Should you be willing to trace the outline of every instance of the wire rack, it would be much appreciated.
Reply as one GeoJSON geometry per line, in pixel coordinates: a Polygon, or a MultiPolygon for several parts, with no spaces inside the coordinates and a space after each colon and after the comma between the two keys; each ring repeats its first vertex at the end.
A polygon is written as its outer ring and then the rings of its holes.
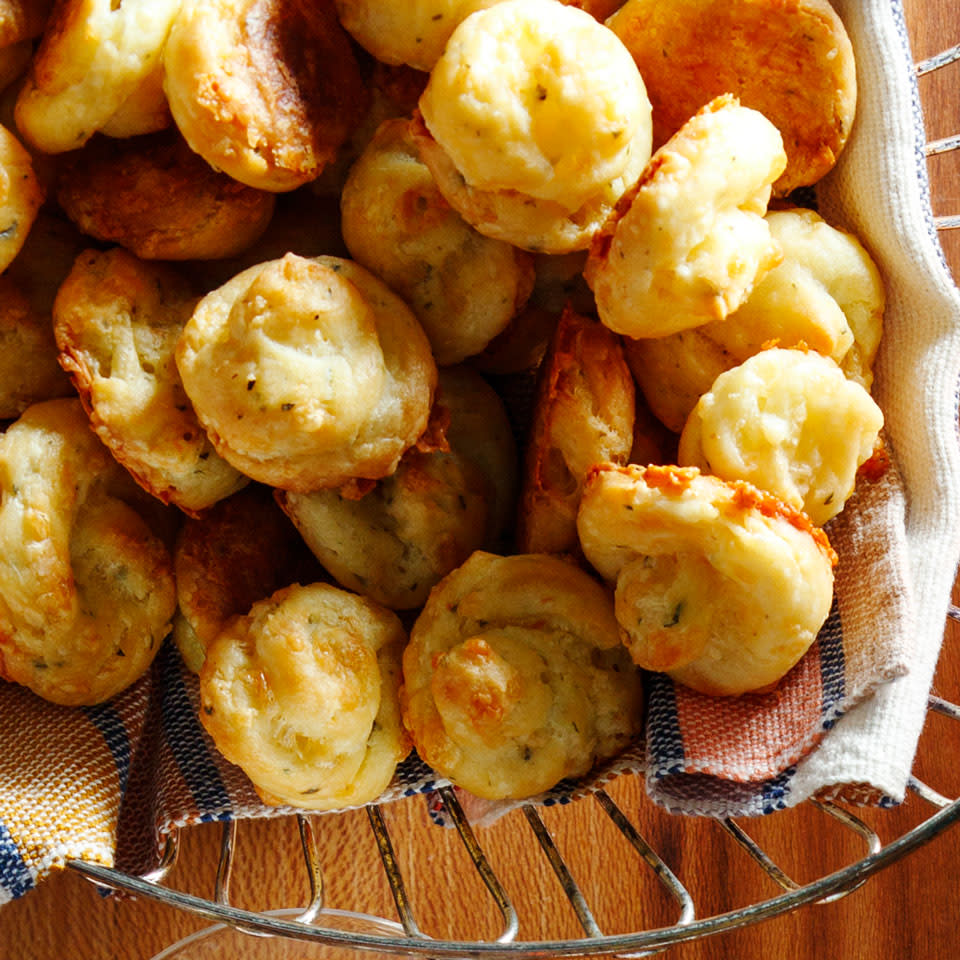
{"type": "MultiPolygon", "coordinates": [[[[644,956],[684,942],[755,924],[808,905],[829,903],[846,896],[878,872],[926,844],[960,820],[960,798],[949,799],[913,776],[907,788],[933,810],[927,818],[884,846],[874,830],[848,810],[828,800],[807,801],[861,841],[865,852],[857,861],[805,884],[796,883],[734,819],[719,821],[721,827],[781,889],[779,895],[730,911],[698,919],[694,899],[674,872],[604,789],[595,793],[591,799],[614,824],[623,840],[647,865],[675,905],[676,919],[671,925],[624,934],[603,934],[585,893],[578,885],[537,808],[528,804],[520,809],[569,902],[584,935],[576,939],[522,940],[517,911],[473,830],[452,788],[440,788],[439,799],[502,920],[499,936],[486,941],[441,940],[426,935],[419,927],[387,823],[378,805],[365,808],[400,923],[382,917],[357,915],[362,927],[345,929],[331,921],[343,911],[326,910],[322,867],[311,818],[296,816],[310,892],[309,904],[301,911],[255,912],[230,905],[229,888],[235,860],[237,822],[225,822],[213,894],[210,900],[163,885],[179,857],[179,833],[169,836],[158,868],[139,878],[96,865],[71,860],[67,866],[102,887],[162,902],[172,907],[246,932],[321,943],[330,946],[410,956],[515,958],[519,957],[644,956]]],[[[919,77],[960,60],[960,45],[915,64],[919,77]]],[[[927,157],[960,150],[960,134],[927,142],[927,157]]],[[[960,706],[931,695],[927,710],[960,722],[960,706]]],[[[960,229],[960,214],[933,217],[937,230],[960,229]]],[[[947,616],[960,623],[960,608],[950,605],[947,616]]]]}
{"type": "MultiPolygon", "coordinates": [[[[472,863],[498,910],[502,921],[500,936],[485,942],[434,939],[420,931],[381,807],[368,806],[367,814],[401,924],[382,917],[368,917],[370,933],[328,925],[321,864],[311,818],[301,815],[296,817],[311,895],[308,905],[297,915],[253,912],[230,905],[229,891],[236,847],[237,822],[223,823],[220,856],[212,900],[161,885],[178,859],[179,835],[170,836],[158,869],[143,877],[131,877],[100,866],[71,861],[70,867],[101,886],[164,902],[170,906],[250,933],[271,935],[339,947],[410,956],[514,958],[520,957],[643,956],[674,945],[759,923],[806,905],[832,903],[857,889],[874,874],[920,848],[960,820],[960,799],[948,799],[921,781],[912,777],[908,788],[935,811],[921,823],[885,846],[867,824],[843,807],[826,800],[807,801],[860,839],[866,852],[859,860],[802,886],[789,877],[734,819],[719,820],[720,826],[782,890],[781,894],[736,910],[697,919],[694,899],[662,857],[654,850],[607,792],[600,790],[592,799],[613,822],[624,840],[649,867],[675,903],[677,917],[672,925],[621,935],[605,935],[597,923],[585,893],[580,889],[538,810],[531,805],[521,808],[542,852],[559,881],[585,935],[577,939],[521,941],[518,914],[450,788],[441,788],[440,799],[472,863]]],[[[960,723],[960,707],[937,697],[930,697],[929,709],[960,723]]],[[[960,622],[960,609],[951,608],[951,616],[960,622]]]]}

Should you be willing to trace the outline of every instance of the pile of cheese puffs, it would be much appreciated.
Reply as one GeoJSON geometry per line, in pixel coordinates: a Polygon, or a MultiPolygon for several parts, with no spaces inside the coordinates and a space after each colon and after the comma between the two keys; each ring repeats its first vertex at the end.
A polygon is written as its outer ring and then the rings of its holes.
{"type": "Polygon", "coordinates": [[[812,644],[831,607],[836,557],[824,528],[852,495],[860,469],[880,460],[882,415],[870,393],[885,301],[880,273],[861,242],[796,200],[832,169],[856,122],[854,50],[828,0],[131,0],[6,0],[0,4],[0,486],[0,676],[60,705],[102,703],[141,677],[169,633],[199,680],[199,717],[220,752],[244,769],[266,802],[326,810],[375,800],[412,748],[442,777],[485,799],[532,797],[620,752],[641,733],[643,671],[660,671],[709,696],[772,690],[812,644]]]}

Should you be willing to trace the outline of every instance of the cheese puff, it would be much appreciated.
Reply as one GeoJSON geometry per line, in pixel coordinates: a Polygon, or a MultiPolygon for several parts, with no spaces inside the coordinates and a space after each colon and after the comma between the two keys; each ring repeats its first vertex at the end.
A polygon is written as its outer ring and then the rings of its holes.
{"type": "Polygon", "coordinates": [[[833,167],[850,134],[856,110],[857,87],[854,51],[842,22],[827,0],[673,0],[668,4],[655,0],[629,0],[606,22],[631,52],[648,87],[653,108],[654,146],[664,143],[705,103],[722,94],[735,94],[743,104],[764,114],[782,134],[788,162],[773,186],[778,196],[819,180],[833,167]]]}
{"type": "Polygon", "coordinates": [[[634,440],[635,392],[632,377],[624,359],[619,338],[596,321],[579,315],[568,308],[562,316],[540,370],[530,438],[527,443],[517,528],[517,550],[523,553],[578,553],[576,518],[583,482],[590,467],[601,461],[627,462],[634,440]]]}
{"type": "Polygon", "coordinates": [[[335,0],[340,21],[353,38],[379,61],[394,65],[405,64],[422,71],[429,71],[442,53],[454,29],[461,21],[474,12],[492,6],[500,0],[399,0],[335,0]]]}
{"type": "Polygon", "coordinates": [[[884,285],[877,266],[855,235],[832,226],[814,211],[794,208],[769,212],[766,218],[771,234],[783,252],[783,260],[761,279],[742,307],[725,322],[703,328],[704,332],[741,361],[758,351],[764,342],[776,341],[780,347],[803,345],[835,360],[849,377],[869,390],[873,381],[872,367],[881,337],[885,299],[884,285]]]}
{"type": "Polygon", "coordinates": [[[857,238],[826,223],[819,215],[810,210],[788,209],[766,214],[771,234],[782,250],[783,260],[760,279],[743,305],[727,318],[661,338],[628,341],[626,355],[636,380],[655,413],[672,430],[679,433],[696,403],[717,377],[772,343],[784,348],[805,346],[834,359],[848,377],[871,389],[872,367],[881,334],[885,295],[878,269],[857,238]]]}
{"type": "Polygon", "coordinates": [[[126,0],[121,4],[106,0],[62,0],[55,7],[17,99],[15,112],[17,127],[32,147],[52,155],[81,147],[95,132],[104,131],[121,108],[126,110],[116,132],[126,136],[160,129],[170,121],[158,79],[160,59],[172,23],[182,0],[126,0]]]}
{"type": "Polygon", "coordinates": [[[185,522],[179,530],[173,553],[178,605],[173,627],[173,637],[188,668],[197,673],[203,665],[207,649],[233,617],[246,615],[254,603],[295,582],[313,582],[321,572],[296,530],[275,503],[271,491],[257,485],[251,485],[185,522]]]}
{"type": "Polygon", "coordinates": [[[532,257],[506,243],[477,234],[442,198],[427,167],[420,161],[405,119],[384,122],[351,170],[341,195],[342,233],[352,257],[384,281],[410,305],[431,342],[435,358],[440,366],[456,363],[483,350],[527,301],[535,279],[532,257]]]}
{"type": "Polygon", "coordinates": [[[772,182],[783,168],[785,157],[779,132],[760,113],[740,106],[734,98],[725,95],[709,103],[654,155],[635,188],[625,196],[593,242],[584,275],[594,292],[601,320],[614,331],[636,338],[661,336],[726,317],[742,303],[758,279],[781,259],[764,218],[772,182]]]}
{"type": "Polygon", "coordinates": [[[0,125],[0,271],[5,270],[19,253],[44,201],[44,192],[34,171],[32,158],[16,137],[5,128],[0,125]]]}
{"type": "Polygon", "coordinates": [[[0,277],[0,419],[13,419],[36,402],[69,395],[74,392],[70,381],[58,363],[58,351],[49,314],[41,313],[33,309],[28,299],[9,276],[4,275],[0,277]]]}
{"type": "Polygon", "coordinates": [[[57,194],[59,205],[84,233],[101,241],[121,244],[142,259],[171,260],[204,260],[236,256],[254,244],[267,227],[274,210],[276,195],[246,186],[213,169],[172,131],[115,143],[98,138],[70,156],[60,167],[57,194]]]}
{"type": "Polygon", "coordinates": [[[250,187],[279,192],[291,190],[315,178],[333,158],[363,114],[367,93],[347,35],[339,25],[330,0],[303,3],[298,0],[193,0],[184,4],[173,25],[164,55],[164,87],[175,122],[191,147],[214,167],[250,187]]]}
{"type": "Polygon", "coordinates": [[[458,26],[432,71],[412,127],[420,153],[447,201],[480,232],[531,250],[557,254],[585,248],[622,193],[638,178],[650,153],[650,112],[643,82],[627,51],[613,33],[584,11],[549,0],[507,0],[470,16],[458,26]]]}
{"type": "Polygon", "coordinates": [[[619,633],[608,592],[583,570],[554,556],[529,554],[503,557],[478,551],[434,589],[412,630],[403,658],[404,685],[401,690],[402,716],[421,758],[441,775],[483,799],[528,798],[549,789],[563,778],[585,775],[598,760],[610,758],[624,749],[639,730],[641,698],[639,679],[619,641],[619,633]]]}
{"type": "Polygon", "coordinates": [[[436,381],[436,368],[425,334],[407,305],[371,274],[352,261],[329,257],[306,259],[292,254],[248,269],[202,299],[185,328],[175,355],[186,392],[218,452],[241,472],[268,485],[301,492],[341,485],[352,479],[376,479],[389,474],[426,427],[436,381]]]}
{"type": "Polygon", "coordinates": [[[88,427],[79,399],[54,399],[30,406],[0,439],[0,674],[51,701],[67,705],[95,704],[108,699],[142,676],[169,630],[176,600],[170,554],[136,510],[113,493],[122,486],[123,472],[88,427]]]}
{"type": "Polygon", "coordinates": [[[728,480],[743,480],[772,493],[795,508],[804,510],[815,524],[822,525],[838,513],[853,492],[858,468],[874,454],[884,414],[861,385],[846,378],[834,361],[813,352],[769,348],[719,376],[709,391],[700,398],[680,436],[679,461],[728,480]]]}
{"type": "Polygon", "coordinates": [[[584,555],[606,580],[615,585],[615,610],[625,643],[635,663],[648,670],[666,672],[677,681],[703,693],[732,696],[772,688],[812,644],[831,609],[835,555],[824,533],[802,514],[749,484],[723,481],[690,468],[670,466],[624,467],[608,464],[596,466],[587,480],[577,522],[584,555]]]}
{"type": "Polygon", "coordinates": [[[369,601],[325,584],[288,586],[254,605],[247,616],[234,619],[210,646],[200,677],[201,721],[223,755],[246,772],[264,801],[316,811],[358,806],[376,799],[389,784],[397,764],[409,753],[409,740],[401,724],[398,700],[401,650],[407,636],[395,615],[369,601]]]}
{"type": "Polygon", "coordinates": [[[173,503],[190,515],[233,493],[248,480],[217,454],[188,402],[174,359],[175,347],[197,300],[189,286],[168,266],[141,262],[120,247],[104,252],[90,250],[80,255],[62,285],[54,305],[54,328],[62,366],[71,376],[97,435],[143,488],[165,503],[173,503]]]}
{"type": "Polygon", "coordinates": [[[515,449],[507,416],[499,397],[480,375],[466,368],[451,367],[440,370],[437,405],[449,418],[445,449],[411,449],[403,456],[395,472],[359,497],[331,489],[302,494],[277,491],[278,500],[318,559],[340,584],[395,610],[420,607],[433,586],[477,549],[499,545],[514,504],[515,449]]]}

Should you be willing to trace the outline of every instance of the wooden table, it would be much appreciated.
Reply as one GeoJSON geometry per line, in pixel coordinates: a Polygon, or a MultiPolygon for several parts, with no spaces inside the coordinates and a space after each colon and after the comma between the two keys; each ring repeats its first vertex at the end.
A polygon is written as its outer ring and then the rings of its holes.
{"type": "MultiPolygon", "coordinates": [[[[753,960],[757,958],[943,958],[957,953],[957,830],[953,830],[870,880],[865,886],[835,904],[805,908],[754,927],[675,947],[667,955],[684,960],[753,960]]],[[[12,960],[108,960],[146,960],[161,948],[206,923],[150,901],[104,901],[90,883],[70,872],[54,877],[24,899],[0,909],[0,957],[12,960]]],[[[591,904],[602,927],[613,932],[672,923],[677,913],[672,902],[589,802],[544,814],[584,890],[603,891],[591,904]],[[600,881],[614,859],[627,862],[625,889],[612,890],[600,881]]],[[[635,781],[615,783],[611,793],[689,886],[702,916],[773,896],[778,889],[714,823],[678,821],[650,809],[635,781]]],[[[387,816],[421,927],[433,935],[469,938],[496,935],[495,909],[464,909],[464,900],[482,903],[486,895],[479,882],[454,896],[447,878],[470,869],[453,831],[434,830],[428,847],[406,843],[411,830],[425,828],[422,800],[390,806],[387,816]]],[[[286,821],[241,825],[233,901],[242,907],[265,908],[303,904],[307,888],[295,826],[286,821]]],[[[391,897],[378,861],[365,814],[358,812],[318,826],[329,906],[394,915],[391,897]]],[[[481,834],[495,870],[522,880],[512,891],[525,929],[545,934],[544,916],[571,936],[578,936],[576,921],[521,815],[515,813],[511,829],[494,828],[481,834]]],[[[860,857],[858,841],[816,809],[806,808],[749,824],[750,831],[795,879],[802,882],[860,857]]],[[[915,57],[920,59],[960,42],[956,0],[906,0],[915,57]]],[[[186,831],[171,886],[211,896],[219,847],[220,827],[208,825],[186,831]]],[[[960,63],[921,81],[930,140],[960,132],[960,63]]],[[[959,743],[941,719],[931,718],[921,741],[917,774],[948,796],[960,796],[960,766],[939,743],[959,743]]],[[[960,214],[960,158],[954,154],[930,159],[935,214],[960,214]]],[[[868,811],[864,816],[886,842],[929,815],[930,808],[914,797],[894,811],[868,811]]],[[[960,631],[950,623],[935,690],[948,699],[960,702],[960,631]]],[[[960,232],[941,234],[954,275],[960,276],[960,232]]]]}

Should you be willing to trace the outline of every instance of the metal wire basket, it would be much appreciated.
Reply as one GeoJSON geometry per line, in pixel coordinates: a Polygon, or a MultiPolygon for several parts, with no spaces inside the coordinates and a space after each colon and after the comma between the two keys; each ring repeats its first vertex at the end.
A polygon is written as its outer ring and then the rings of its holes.
{"type": "MultiPolygon", "coordinates": [[[[335,913],[324,908],[324,884],[312,819],[297,816],[311,901],[299,914],[251,911],[231,905],[228,895],[236,845],[237,822],[224,823],[220,859],[212,898],[207,899],[163,885],[179,854],[179,835],[169,837],[160,866],[148,875],[133,877],[108,868],[72,860],[67,866],[100,886],[161,902],[171,907],[248,932],[322,943],[330,946],[412,956],[516,958],[647,954],[680,943],[755,924],[807,905],[827,903],[844,897],[876,873],[928,843],[960,820],[960,799],[950,800],[917,778],[910,779],[909,790],[934,810],[926,819],[885,845],[864,821],[832,801],[807,801],[862,841],[866,852],[858,860],[807,883],[796,883],[737,821],[719,821],[723,829],[782,890],[779,894],[724,913],[698,918],[694,899],[663,857],[652,847],[606,790],[597,791],[592,800],[615,826],[623,841],[651,870],[675,904],[676,918],[672,924],[623,934],[605,934],[596,920],[587,892],[581,891],[540,812],[531,805],[521,809],[548,864],[558,879],[584,934],[576,939],[522,940],[518,914],[451,788],[440,789],[439,798],[502,921],[499,935],[486,941],[436,939],[420,929],[382,809],[374,804],[366,810],[403,932],[386,933],[397,924],[385,918],[370,916],[369,932],[327,922],[335,913]]],[[[919,76],[960,60],[959,45],[917,64],[919,76]]],[[[926,150],[928,157],[960,149],[960,135],[928,142],[926,150]]],[[[960,707],[931,695],[928,710],[960,722],[960,707]]],[[[960,229],[960,215],[934,217],[938,230],[960,229]]],[[[960,622],[960,608],[950,606],[949,617],[960,622]]]]}
{"type": "MultiPolygon", "coordinates": [[[[161,901],[169,906],[249,932],[322,943],[331,946],[413,956],[514,958],[518,956],[559,957],[642,954],[771,919],[805,905],[830,903],[849,894],[874,874],[926,844],[960,819],[960,799],[949,800],[914,777],[909,789],[936,810],[930,817],[885,846],[871,828],[843,807],[828,801],[808,801],[862,841],[867,853],[857,861],[802,886],[791,879],[737,822],[729,819],[720,821],[722,827],[785,892],[733,911],[697,919],[694,900],[663,858],[651,847],[605,790],[594,794],[595,803],[613,821],[623,839],[650,868],[676,904],[677,918],[672,925],[620,935],[604,934],[536,807],[524,806],[523,813],[571,905],[585,936],[577,939],[521,941],[517,912],[470,826],[452,789],[441,789],[441,798],[472,863],[503,919],[500,936],[485,942],[434,939],[422,933],[417,924],[415,906],[410,900],[381,808],[375,805],[366,809],[403,930],[390,936],[388,918],[369,917],[369,927],[377,933],[328,925],[321,867],[310,817],[297,816],[311,896],[309,904],[296,916],[254,912],[229,904],[230,877],[234,866],[237,822],[223,824],[221,853],[213,897],[209,900],[161,885],[178,857],[178,836],[170,837],[161,866],[148,876],[131,877],[101,866],[72,862],[69,866],[89,879],[106,887],[161,901]]],[[[930,697],[929,709],[960,722],[960,708],[937,697],[930,697]]],[[[952,607],[951,615],[960,621],[960,611],[952,607]]]]}

